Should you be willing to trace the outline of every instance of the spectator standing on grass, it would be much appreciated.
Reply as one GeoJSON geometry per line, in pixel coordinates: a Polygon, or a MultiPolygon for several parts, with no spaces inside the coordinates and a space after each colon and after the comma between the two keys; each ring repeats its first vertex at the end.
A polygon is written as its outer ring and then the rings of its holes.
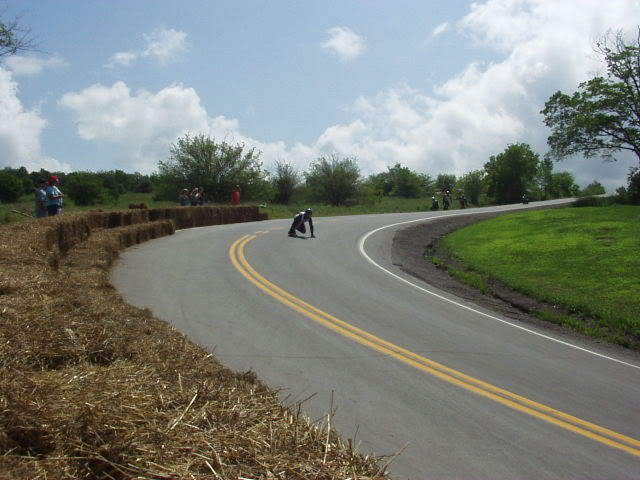
{"type": "Polygon", "coordinates": [[[35,195],[35,217],[42,218],[40,217],[45,217],[48,215],[47,210],[47,195],[46,193],[47,183],[45,179],[39,179],[34,191],[35,195]]]}
{"type": "Polygon", "coordinates": [[[449,208],[451,199],[450,198],[450,192],[448,191],[447,190],[444,196],[443,194],[443,209],[446,210],[449,208]]]}
{"type": "Polygon", "coordinates": [[[46,205],[48,216],[54,216],[62,213],[63,196],[64,196],[58,187],[59,183],[59,178],[55,175],[50,176],[48,181],[48,185],[46,189],[46,199],[47,197],[46,205]]]}
{"type": "Polygon", "coordinates": [[[199,193],[198,187],[196,187],[191,191],[190,198],[190,202],[191,206],[197,206],[199,193]]]}
{"type": "Polygon", "coordinates": [[[236,206],[240,204],[241,194],[240,188],[238,184],[232,189],[231,196],[231,201],[232,205],[236,206]]]}
{"type": "Polygon", "coordinates": [[[190,201],[188,189],[184,188],[179,195],[178,200],[180,205],[183,206],[188,206],[190,203],[190,201]]]}

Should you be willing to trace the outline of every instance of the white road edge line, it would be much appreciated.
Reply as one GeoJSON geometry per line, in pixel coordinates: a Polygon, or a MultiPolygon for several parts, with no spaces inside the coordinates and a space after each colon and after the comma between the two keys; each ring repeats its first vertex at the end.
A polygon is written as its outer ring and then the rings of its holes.
{"type": "Polygon", "coordinates": [[[364,246],[367,239],[372,235],[382,230],[400,225],[424,221],[433,221],[445,217],[467,215],[479,212],[456,213],[427,218],[423,218],[400,222],[380,227],[369,232],[362,236],[358,243],[358,247],[362,256],[373,265],[389,275],[423,292],[462,308],[488,318],[557,343],[621,364],[640,370],[640,365],[635,365],[615,358],[604,355],[564,341],[532,330],[475,309],[458,302],[445,297],[433,291],[429,290],[409,281],[390,271],[378,264],[369,257],[365,251],[364,246]]]}

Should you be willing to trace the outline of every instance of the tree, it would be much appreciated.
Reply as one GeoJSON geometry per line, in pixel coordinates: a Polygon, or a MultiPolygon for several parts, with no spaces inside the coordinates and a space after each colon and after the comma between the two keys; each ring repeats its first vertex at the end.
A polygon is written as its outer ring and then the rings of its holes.
{"type": "Polygon", "coordinates": [[[631,168],[628,175],[628,180],[627,197],[629,202],[635,204],[640,204],[640,168],[631,168]]]}
{"type": "Polygon", "coordinates": [[[439,191],[444,192],[448,191],[452,192],[457,181],[456,175],[450,174],[439,174],[436,179],[436,186],[439,191]]]}
{"type": "Polygon", "coordinates": [[[127,182],[125,177],[127,174],[120,170],[110,171],[100,171],[94,174],[101,178],[104,187],[112,198],[117,199],[122,194],[130,190],[128,187],[127,182]]]}
{"type": "Polygon", "coordinates": [[[403,167],[400,163],[396,163],[393,167],[388,167],[388,171],[369,176],[368,182],[373,186],[375,191],[384,196],[392,196],[408,198],[416,198],[423,195],[430,181],[429,177],[417,173],[411,170],[407,167],[403,167]]]}
{"type": "Polygon", "coordinates": [[[407,167],[402,167],[398,162],[394,167],[389,169],[389,170],[392,175],[394,185],[391,194],[394,196],[408,198],[416,198],[421,196],[423,192],[424,181],[418,174],[407,167]]]}
{"type": "Polygon", "coordinates": [[[218,202],[227,202],[234,185],[240,185],[244,199],[251,199],[263,194],[266,186],[266,174],[259,159],[259,153],[252,148],[245,150],[244,144],[231,145],[224,141],[220,143],[204,135],[193,136],[187,135],[171,146],[170,156],[168,160],[159,162],[159,173],[157,179],[159,186],[158,197],[165,199],[176,199],[179,191],[184,188],[204,187],[205,197],[218,202]]]}
{"type": "Polygon", "coordinates": [[[581,196],[589,196],[605,194],[606,192],[604,186],[597,181],[594,181],[582,190],[580,193],[581,196]]]}
{"type": "Polygon", "coordinates": [[[347,204],[345,203],[356,194],[360,180],[360,172],[355,158],[344,158],[340,159],[336,154],[329,157],[320,157],[310,165],[309,169],[305,174],[306,182],[312,191],[313,197],[317,200],[323,201],[335,206],[347,204]]]}
{"type": "Polygon", "coordinates": [[[0,21],[0,58],[7,56],[13,55],[21,51],[26,51],[34,49],[33,41],[30,30],[20,25],[18,19],[14,19],[9,21],[0,21]]]}
{"type": "Polygon", "coordinates": [[[388,172],[382,172],[377,174],[373,174],[368,177],[365,183],[367,187],[371,189],[374,195],[381,196],[386,196],[390,195],[393,188],[393,182],[388,172]]]}
{"type": "Polygon", "coordinates": [[[586,157],[602,156],[605,160],[613,160],[613,153],[620,151],[631,151],[640,159],[640,26],[636,40],[632,43],[627,43],[620,31],[614,38],[608,37],[596,44],[596,51],[602,56],[607,68],[607,77],[597,76],[586,82],[579,84],[577,92],[570,96],[559,91],[552,95],[541,112],[544,116],[544,123],[552,129],[548,141],[550,148],[549,155],[558,160],[581,152],[586,157]]]}
{"type": "Polygon", "coordinates": [[[135,172],[132,176],[131,187],[131,191],[138,193],[151,193],[153,190],[153,185],[151,180],[148,175],[143,175],[139,172],[135,172]]]}
{"type": "Polygon", "coordinates": [[[536,178],[536,181],[538,192],[537,196],[539,200],[545,200],[551,197],[553,169],[553,162],[550,158],[546,157],[539,162],[536,178]]]}
{"type": "Polygon", "coordinates": [[[35,186],[35,182],[33,182],[27,169],[23,166],[18,168],[4,167],[3,171],[11,174],[18,178],[22,186],[22,190],[21,194],[29,194],[33,192],[35,186]]]}
{"type": "Polygon", "coordinates": [[[277,160],[275,167],[275,171],[271,179],[272,186],[275,192],[274,201],[276,203],[288,205],[299,180],[299,175],[292,165],[277,160]]]}
{"type": "Polygon", "coordinates": [[[38,185],[41,180],[45,180],[46,181],[51,174],[48,170],[42,168],[38,171],[33,171],[29,173],[29,177],[33,185],[38,185]]]}
{"type": "Polygon", "coordinates": [[[103,201],[110,195],[105,185],[103,179],[98,174],[90,172],[73,172],[67,176],[64,188],[64,193],[72,199],[75,204],[84,206],[89,205],[94,205],[103,201]]]}
{"type": "Polygon", "coordinates": [[[4,169],[3,171],[0,171],[0,201],[8,203],[16,202],[19,199],[23,192],[23,184],[21,179],[13,173],[4,169]]]}
{"type": "Polygon", "coordinates": [[[539,155],[533,152],[528,144],[521,143],[507,146],[504,152],[490,158],[484,167],[486,174],[489,195],[493,197],[498,204],[517,203],[523,194],[534,186],[539,162],[539,155]]]}
{"type": "Polygon", "coordinates": [[[551,182],[550,191],[552,198],[564,198],[574,196],[578,196],[580,191],[579,187],[575,183],[574,175],[569,172],[565,171],[561,172],[553,173],[551,177],[551,182]]]}
{"type": "Polygon", "coordinates": [[[485,188],[485,172],[482,170],[475,170],[463,175],[458,182],[459,189],[461,189],[470,204],[479,205],[481,195],[485,188]]]}

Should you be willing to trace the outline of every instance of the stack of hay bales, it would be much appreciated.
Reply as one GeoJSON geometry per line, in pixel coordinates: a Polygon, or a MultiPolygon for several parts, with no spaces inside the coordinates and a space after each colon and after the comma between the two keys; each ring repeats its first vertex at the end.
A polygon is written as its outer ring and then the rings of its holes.
{"type": "Polygon", "coordinates": [[[155,319],[149,311],[127,305],[109,283],[109,265],[122,248],[173,232],[178,228],[260,219],[256,207],[232,208],[198,207],[186,209],[138,209],[127,212],[90,212],[30,221],[0,228],[0,478],[24,479],[43,478],[89,478],[120,479],[143,478],[285,478],[289,479],[382,478],[375,459],[361,455],[327,428],[307,421],[296,410],[281,406],[276,392],[261,384],[252,373],[235,373],[220,365],[215,358],[164,322],[155,319]]]}

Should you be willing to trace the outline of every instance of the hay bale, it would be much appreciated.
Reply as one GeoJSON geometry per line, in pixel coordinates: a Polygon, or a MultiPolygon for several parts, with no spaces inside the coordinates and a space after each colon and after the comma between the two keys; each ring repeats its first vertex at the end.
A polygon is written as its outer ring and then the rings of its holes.
{"type": "Polygon", "coordinates": [[[133,212],[132,213],[132,222],[137,224],[140,223],[144,223],[149,222],[149,213],[148,209],[140,209],[133,212]]]}
{"type": "Polygon", "coordinates": [[[89,225],[91,229],[107,228],[108,224],[108,214],[103,211],[91,211],[86,213],[85,214],[86,218],[89,225]]]}
{"type": "Polygon", "coordinates": [[[123,225],[122,213],[119,211],[110,211],[112,212],[108,212],[108,223],[107,228],[115,228],[119,227],[123,225]]]}
{"type": "Polygon", "coordinates": [[[176,223],[176,228],[179,229],[191,228],[195,226],[194,215],[194,211],[196,210],[196,207],[191,208],[171,209],[172,218],[174,218],[176,223]]]}
{"type": "Polygon", "coordinates": [[[67,251],[78,243],[83,241],[90,235],[91,230],[86,216],[79,214],[65,216],[53,217],[49,221],[50,229],[45,238],[46,243],[51,250],[56,247],[63,253],[67,251]]]}
{"type": "Polygon", "coordinates": [[[171,215],[171,209],[161,208],[155,208],[149,210],[149,220],[154,221],[174,218],[176,217],[171,215]]]}
{"type": "MultiPolygon", "coordinates": [[[[358,454],[325,425],[316,424],[301,416],[299,406],[288,408],[280,404],[277,392],[261,384],[251,372],[235,373],[223,367],[214,357],[166,323],[155,319],[149,311],[128,306],[110,285],[108,265],[124,246],[174,232],[176,223],[171,218],[110,228],[98,228],[93,225],[116,223],[110,213],[79,219],[70,215],[0,228],[0,293],[3,305],[0,316],[0,477],[21,480],[36,478],[284,478],[291,479],[382,478],[375,459],[358,454]],[[59,271],[50,271],[46,262],[56,252],[59,271]]],[[[198,221],[214,222],[218,215],[234,216],[225,208],[202,208],[198,221]]],[[[246,219],[252,215],[248,210],[241,218],[246,219]]],[[[131,216],[131,223],[144,218],[131,216]]]]}

